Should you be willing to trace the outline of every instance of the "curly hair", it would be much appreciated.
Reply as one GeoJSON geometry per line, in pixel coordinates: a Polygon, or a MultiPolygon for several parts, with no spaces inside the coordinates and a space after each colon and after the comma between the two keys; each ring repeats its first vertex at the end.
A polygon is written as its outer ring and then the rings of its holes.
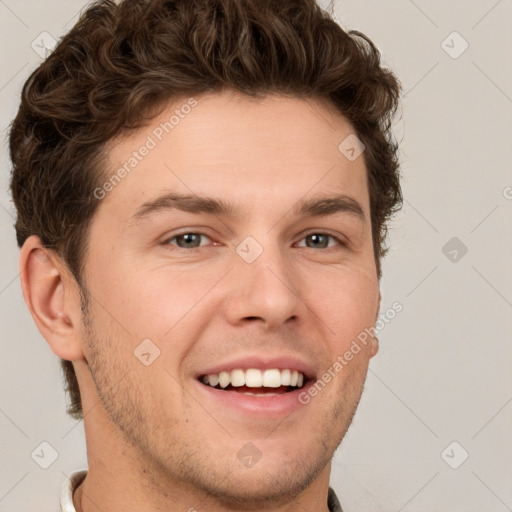
{"type": "MultiPolygon", "coordinates": [[[[87,244],[88,227],[99,203],[93,192],[108,171],[102,167],[106,142],[144,125],[171,101],[187,95],[216,92],[228,88],[256,98],[274,93],[302,98],[322,99],[348,120],[365,147],[364,158],[367,170],[374,252],[379,280],[381,276],[381,258],[388,251],[385,244],[388,221],[403,204],[399,176],[398,146],[391,133],[391,125],[398,106],[401,85],[393,73],[381,65],[379,51],[368,37],[357,31],[346,31],[312,0],[122,0],[118,2],[105,0],[93,2],[82,14],[75,26],[61,39],[52,53],[30,76],[23,87],[20,106],[10,132],[10,155],[13,164],[11,190],[17,211],[16,232],[19,247],[32,235],[39,236],[44,246],[55,251],[62,257],[80,286],[87,244]]],[[[67,411],[74,419],[83,418],[80,393],[72,362],[60,360],[71,401],[67,411]]]]}

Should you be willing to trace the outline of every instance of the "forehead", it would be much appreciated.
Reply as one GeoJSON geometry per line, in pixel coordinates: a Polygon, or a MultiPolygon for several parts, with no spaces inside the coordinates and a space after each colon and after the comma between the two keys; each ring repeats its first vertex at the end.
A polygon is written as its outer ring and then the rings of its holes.
{"type": "Polygon", "coordinates": [[[320,100],[272,95],[257,99],[233,92],[223,92],[174,101],[146,126],[134,134],[116,139],[107,148],[108,162],[104,183],[112,182],[100,207],[111,210],[111,214],[128,216],[157,195],[169,190],[184,193],[226,198],[246,210],[252,205],[257,208],[274,209],[283,205],[286,197],[294,201],[324,192],[330,195],[339,193],[357,195],[364,208],[368,208],[365,165],[363,156],[350,162],[340,151],[338,146],[355,131],[348,121],[320,100]]]}

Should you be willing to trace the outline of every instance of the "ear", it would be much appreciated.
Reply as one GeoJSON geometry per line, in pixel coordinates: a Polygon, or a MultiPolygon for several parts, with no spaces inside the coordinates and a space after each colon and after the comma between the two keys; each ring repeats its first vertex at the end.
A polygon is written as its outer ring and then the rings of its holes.
{"type": "Polygon", "coordinates": [[[78,284],[61,259],[55,252],[44,247],[37,236],[31,236],[25,241],[20,254],[20,278],[24,299],[39,331],[48,343],[52,351],[62,359],[73,361],[84,358],[80,340],[81,318],[80,296],[78,284]]]}
{"type": "MultiPolygon", "coordinates": [[[[376,336],[372,336],[370,342],[369,350],[370,354],[370,358],[374,357],[378,352],[379,348],[379,340],[376,336]]],[[[377,322],[378,316],[379,316],[381,300],[381,293],[379,288],[377,307],[374,323],[374,326],[377,322]]]]}

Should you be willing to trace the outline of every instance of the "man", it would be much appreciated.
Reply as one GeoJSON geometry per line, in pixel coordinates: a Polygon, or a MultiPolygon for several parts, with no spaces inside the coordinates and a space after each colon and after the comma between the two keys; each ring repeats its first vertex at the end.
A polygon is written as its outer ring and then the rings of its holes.
{"type": "Polygon", "coordinates": [[[389,132],[401,87],[392,73],[380,67],[378,51],[364,35],[345,32],[311,0],[218,0],[156,1],[95,2],[24,85],[20,109],[11,129],[10,145],[13,164],[12,193],[18,211],[17,228],[23,294],[36,324],[54,353],[61,358],[71,400],[69,414],[84,421],[89,469],[74,473],[62,488],[62,511],[167,511],[304,510],[315,512],[342,510],[329,482],[331,461],[349,426],[360,399],[370,358],[378,352],[378,341],[372,330],[380,309],[379,283],[387,222],[401,202],[396,145],[389,132]],[[353,350],[355,339],[364,340],[353,350]]]}

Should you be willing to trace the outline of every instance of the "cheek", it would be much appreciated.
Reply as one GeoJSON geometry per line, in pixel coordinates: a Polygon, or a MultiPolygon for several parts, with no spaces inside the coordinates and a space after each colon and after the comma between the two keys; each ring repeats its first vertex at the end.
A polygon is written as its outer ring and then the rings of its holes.
{"type": "Polygon", "coordinates": [[[378,280],[365,272],[348,269],[334,269],[317,275],[314,284],[310,282],[304,296],[304,301],[313,312],[312,318],[318,317],[317,328],[322,331],[325,341],[325,348],[328,355],[324,362],[327,367],[331,367],[338,361],[337,370],[331,370],[342,377],[335,379],[337,387],[346,381],[360,382],[364,377],[369,360],[375,348],[375,341],[371,338],[369,329],[374,326],[379,304],[379,295],[378,280]]]}
{"type": "MultiPolygon", "coordinates": [[[[205,265],[172,266],[168,264],[150,268],[139,261],[104,254],[89,266],[95,270],[89,275],[90,287],[98,301],[105,310],[105,322],[114,321],[130,334],[134,342],[148,338],[165,344],[171,337],[176,344],[185,325],[195,330],[199,325],[198,312],[211,312],[204,321],[211,321],[215,315],[221,315],[222,299],[230,295],[229,285],[221,281],[229,266],[213,263],[205,265]],[[198,323],[195,327],[190,325],[192,318],[198,323]],[[208,293],[215,288],[217,293],[208,293]]],[[[318,324],[318,329],[323,330],[327,339],[334,339],[337,344],[346,344],[366,328],[373,325],[378,309],[378,281],[370,263],[355,258],[344,264],[336,265],[291,262],[289,278],[290,283],[306,306],[314,312],[310,321],[316,323],[315,314],[323,323],[318,324]]],[[[236,287],[240,285],[230,277],[236,287]]]]}
{"type": "Polygon", "coordinates": [[[213,288],[225,272],[217,272],[211,266],[207,269],[191,268],[187,269],[166,267],[148,269],[136,264],[126,264],[124,272],[120,269],[97,281],[98,295],[103,298],[102,303],[112,317],[128,331],[134,340],[152,339],[158,344],[163,344],[173,339],[173,349],[179,349],[180,343],[179,337],[185,326],[190,330],[192,327],[190,323],[204,307],[208,305],[208,291],[213,288]]]}
{"type": "Polygon", "coordinates": [[[319,272],[313,277],[309,276],[305,282],[305,289],[303,299],[306,303],[314,304],[318,311],[322,312],[322,320],[334,331],[331,335],[340,340],[346,340],[357,335],[366,328],[374,325],[379,305],[379,290],[377,278],[368,273],[351,268],[343,268],[332,268],[324,272],[319,272]]]}

